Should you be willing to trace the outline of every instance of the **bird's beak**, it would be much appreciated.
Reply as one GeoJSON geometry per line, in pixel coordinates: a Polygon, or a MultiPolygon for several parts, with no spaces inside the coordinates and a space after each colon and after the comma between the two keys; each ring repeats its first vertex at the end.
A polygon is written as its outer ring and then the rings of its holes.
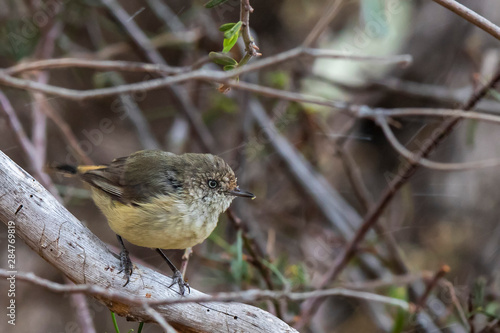
{"type": "Polygon", "coordinates": [[[253,199],[255,198],[255,195],[249,192],[242,190],[239,189],[239,187],[235,187],[234,189],[229,191],[229,194],[240,197],[245,197],[253,199]]]}

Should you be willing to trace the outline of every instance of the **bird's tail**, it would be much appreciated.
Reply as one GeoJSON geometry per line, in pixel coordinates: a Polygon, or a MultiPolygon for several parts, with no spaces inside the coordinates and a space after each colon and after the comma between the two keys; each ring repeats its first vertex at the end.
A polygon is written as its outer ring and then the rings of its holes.
{"type": "Polygon", "coordinates": [[[97,170],[106,168],[108,166],[100,165],[83,165],[77,166],[66,164],[53,164],[46,167],[47,171],[61,173],[65,175],[71,176],[84,174],[85,173],[91,170],[97,170]]]}

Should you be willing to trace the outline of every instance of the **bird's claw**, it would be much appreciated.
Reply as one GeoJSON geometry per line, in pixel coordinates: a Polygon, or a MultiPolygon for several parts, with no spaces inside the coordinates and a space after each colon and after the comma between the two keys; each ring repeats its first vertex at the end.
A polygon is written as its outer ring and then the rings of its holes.
{"type": "Polygon", "coordinates": [[[120,264],[118,273],[120,273],[124,272],[124,275],[126,279],[125,285],[124,283],[123,287],[124,287],[128,284],[130,280],[130,276],[132,275],[133,270],[133,266],[131,261],[127,250],[123,249],[120,253],[120,264]]]}
{"type": "Polygon", "coordinates": [[[190,287],[188,283],[184,281],[181,272],[178,270],[177,270],[172,277],[172,282],[169,288],[176,284],[179,286],[179,290],[181,295],[184,295],[186,288],[188,291],[188,295],[190,292],[190,287]]]}

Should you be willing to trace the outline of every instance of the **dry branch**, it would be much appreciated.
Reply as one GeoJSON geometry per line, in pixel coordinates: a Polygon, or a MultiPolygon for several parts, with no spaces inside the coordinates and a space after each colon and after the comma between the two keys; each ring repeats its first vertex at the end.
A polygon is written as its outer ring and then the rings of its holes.
{"type": "Polygon", "coordinates": [[[496,38],[500,40],[500,27],[458,2],[453,0],[432,0],[435,2],[455,13],[478,27],[491,35],[496,38]]]}
{"type": "MultiPolygon", "coordinates": [[[[145,306],[165,305],[195,303],[222,302],[232,302],[236,301],[253,302],[265,300],[276,300],[283,299],[291,301],[301,301],[309,298],[331,296],[341,296],[352,298],[362,299],[373,302],[377,302],[398,307],[406,311],[413,311],[415,308],[414,304],[398,299],[369,292],[347,289],[342,287],[304,292],[278,291],[264,290],[254,289],[236,292],[223,292],[210,295],[200,296],[167,298],[156,300],[131,297],[119,291],[113,291],[94,285],[69,285],[59,284],[39,277],[32,273],[28,273],[16,272],[16,280],[25,281],[57,293],[80,294],[85,294],[130,304],[145,306]]],[[[412,282],[423,277],[421,276],[405,276],[406,282],[412,282]]],[[[9,277],[11,272],[0,268],[0,277],[9,277]]],[[[386,280],[382,282],[385,286],[389,285],[386,280]]],[[[391,283],[399,281],[395,278],[391,283]]]]}
{"type": "MultiPolygon", "coordinates": [[[[0,151],[0,220],[7,224],[10,220],[15,222],[16,237],[23,239],[27,245],[52,265],[62,271],[69,279],[78,284],[91,284],[140,299],[149,300],[180,297],[175,289],[169,289],[171,278],[141,265],[136,265],[133,277],[127,287],[123,288],[122,274],[117,273],[118,258],[108,250],[103,242],[93,234],[72,215],[44,188],[31,176],[9,159],[4,153],[0,151]]],[[[162,315],[169,324],[183,332],[297,332],[285,323],[272,315],[256,307],[239,303],[191,303],[156,306],[155,310],[162,315]]],[[[99,301],[121,316],[126,316],[129,320],[150,322],[155,320],[147,309],[141,306],[99,297],[99,301]]],[[[205,295],[191,287],[191,293],[188,297],[197,297],[205,295]]]]}

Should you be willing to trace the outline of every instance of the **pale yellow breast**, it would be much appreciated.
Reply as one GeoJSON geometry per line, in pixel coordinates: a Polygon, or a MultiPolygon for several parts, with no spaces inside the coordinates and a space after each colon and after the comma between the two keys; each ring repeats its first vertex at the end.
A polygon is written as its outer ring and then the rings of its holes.
{"type": "Polygon", "coordinates": [[[211,213],[198,205],[187,205],[183,202],[172,197],[168,197],[164,199],[156,198],[149,203],[135,206],[125,205],[112,200],[100,190],[92,189],[94,200],[106,217],[109,225],[113,231],[135,245],[153,248],[172,249],[184,249],[200,243],[207,238],[216,226],[219,214],[211,213]]]}

